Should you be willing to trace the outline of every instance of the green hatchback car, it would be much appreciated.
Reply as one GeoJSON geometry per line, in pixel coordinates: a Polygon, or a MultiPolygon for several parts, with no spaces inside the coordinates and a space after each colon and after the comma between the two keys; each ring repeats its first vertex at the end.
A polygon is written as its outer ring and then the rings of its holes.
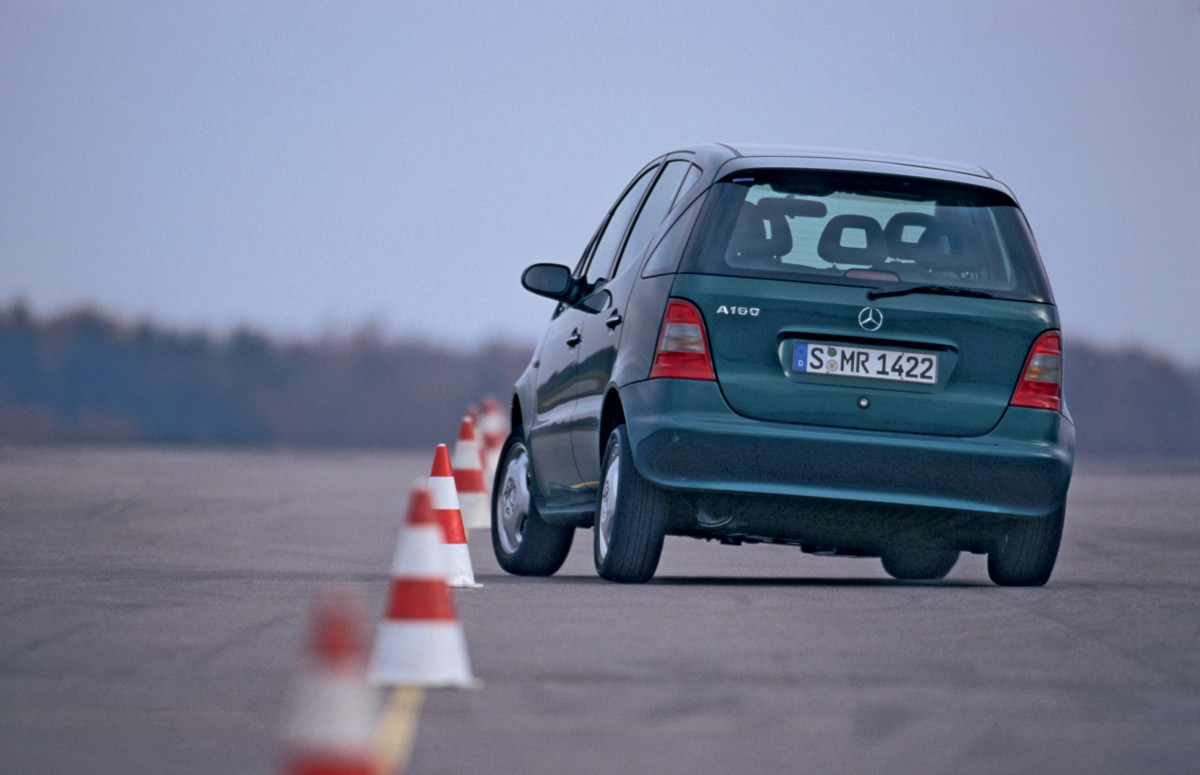
{"type": "Polygon", "coordinates": [[[502,451],[492,492],[493,545],[500,566],[517,575],[550,575],[561,567],[577,529],[591,526],[596,569],[607,580],[639,583],[653,578],[667,534],[741,543],[778,542],[825,555],[874,556],[897,579],[937,579],[947,575],[962,551],[986,554],[989,577],[1001,585],[1043,585],[1057,558],[1074,453],[1074,427],[1062,399],[1061,335],[1057,309],[1027,222],[1011,191],[982,168],[856,153],[713,145],[667,153],[640,170],[606,215],[577,265],[534,264],[522,276],[523,287],[557,302],[550,322],[512,396],[512,432],[502,451]]]}

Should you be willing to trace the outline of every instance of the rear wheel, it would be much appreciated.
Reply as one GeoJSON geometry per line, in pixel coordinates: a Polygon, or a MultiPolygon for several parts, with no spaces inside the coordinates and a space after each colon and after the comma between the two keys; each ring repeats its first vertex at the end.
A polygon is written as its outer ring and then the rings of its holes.
{"type": "Polygon", "coordinates": [[[492,496],[492,539],[494,552],[500,567],[513,575],[550,576],[560,568],[568,555],[574,535],[575,527],[551,525],[539,516],[534,498],[534,474],[521,427],[512,430],[502,449],[492,496]]]}
{"type": "Polygon", "coordinates": [[[955,565],[959,556],[959,551],[917,548],[885,553],[881,558],[884,570],[894,578],[902,580],[935,580],[944,578],[955,565]]]}
{"type": "Polygon", "coordinates": [[[626,426],[622,424],[611,433],[607,442],[602,469],[603,478],[597,508],[593,537],[595,566],[600,576],[611,581],[642,584],[652,578],[661,556],[669,513],[669,495],[641,477],[634,466],[626,426]]]}
{"type": "Polygon", "coordinates": [[[988,555],[988,575],[994,583],[1007,586],[1041,586],[1047,582],[1052,572],[1060,545],[1065,511],[1065,506],[1044,518],[1024,521],[1016,525],[998,539],[988,555]]]}

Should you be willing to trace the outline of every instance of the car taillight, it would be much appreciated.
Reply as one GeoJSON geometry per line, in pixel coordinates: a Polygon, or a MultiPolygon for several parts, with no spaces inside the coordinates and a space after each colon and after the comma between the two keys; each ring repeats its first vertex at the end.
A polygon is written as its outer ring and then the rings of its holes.
{"type": "Polygon", "coordinates": [[[1061,410],[1062,371],[1062,354],[1061,335],[1057,332],[1047,332],[1039,337],[1030,352],[1020,379],[1009,403],[1013,406],[1057,410],[1061,410]]]}
{"type": "Polygon", "coordinates": [[[662,322],[650,378],[673,378],[703,380],[715,380],[702,318],[694,305],[681,299],[670,299],[662,322]]]}

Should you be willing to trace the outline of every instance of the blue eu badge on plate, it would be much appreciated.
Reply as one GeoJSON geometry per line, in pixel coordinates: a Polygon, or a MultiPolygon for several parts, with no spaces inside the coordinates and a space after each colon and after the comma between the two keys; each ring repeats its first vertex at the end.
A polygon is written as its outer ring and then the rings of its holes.
{"type": "Polygon", "coordinates": [[[793,372],[804,372],[807,370],[808,354],[808,343],[795,342],[793,350],[793,361],[792,368],[793,372]]]}

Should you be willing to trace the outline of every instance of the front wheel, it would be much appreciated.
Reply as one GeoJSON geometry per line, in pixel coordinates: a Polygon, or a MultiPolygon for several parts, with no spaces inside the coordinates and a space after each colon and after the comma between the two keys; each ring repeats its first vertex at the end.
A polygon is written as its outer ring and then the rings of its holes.
{"type": "Polygon", "coordinates": [[[539,516],[534,498],[534,473],[521,428],[517,426],[512,432],[502,448],[492,495],[492,544],[498,563],[509,574],[531,576],[550,576],[560,568],[568,555],[575,532],[573,527],[548,524],[539,516]]]}
{"type": "Polygon", "coordinates": [[[1065,511],[1065,506],[1044,518],[1025,521],[1013,526],[1006,534],[998,538],[988,555],[987,567],[989,576],[995,584],[1009,586],[1043,586],[1048,580],[1054,567],[1061,540],[1065,511]]]}
{"type": "Polygon", "coordinates": [[[661,556],[669,513],[669,495],[641,477],[635,467],[626,426],[622,424],[612,431],[607,441],[602,468],[602,482],[594,526],[594,559],[598,574],[607,580],[630,583],[644,583],[652,578],[661,556]]]}

